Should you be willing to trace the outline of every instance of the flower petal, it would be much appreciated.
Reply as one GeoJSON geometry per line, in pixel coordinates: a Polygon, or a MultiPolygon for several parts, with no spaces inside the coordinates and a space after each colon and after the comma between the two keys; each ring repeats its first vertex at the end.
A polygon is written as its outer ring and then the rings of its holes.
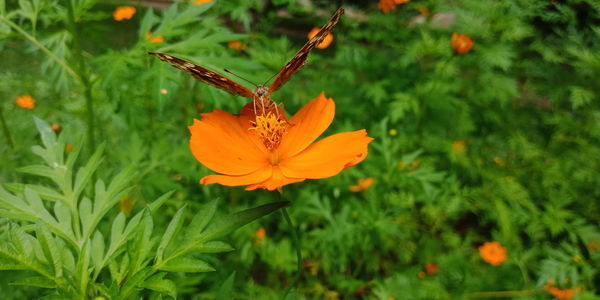
{"type": "Polygon", "coordinates": [[[257,170],[264,166],[268,165],[268,157],[251,139],[247,128],[242,127],[237,117],[221,110],[214,110],[213,112],[202,114],[202,119],[194,121],[193,125],[188,127],[191,133],[190,144],[190,148],[193,154],[198,161],[213,171],[229,175],[241,175],[248,174],[257,170]]]}
{"type": "Polygon", "coordinates": [[[274,166],[272,169],[273,171],[272,176],[266,180],[260,183],[250,185],[250,186],[246,187],[246,190],[254,190],[258,188],[263,188],[272,191],[282,186],[293,183],[300,182],[306,179],[302,178],[290,178],[286,177],[278,166],[274,166]]]}
{"type": "Polygon", "coordinates": [[[368,150],[368,143],[374,139],[367,136],[367,131],[363,129],[358,131],[341,133],[325,138],[312,145],[297,155],[293,157],[282,160],[279,165],[283,173],[286,177],[316,179],[334,176],[343,170],[360,162],[366,158],[368,150]]]}
{"type": "Polygon", "coordinates": [[[335,113],[335,104],[332,98],[326,99],[323,91],[319,96],[311,101],[299,110],[289,121],[291,125],[287,133],[283,136],[282,141],[278,149],[282,158],[291,157],[299,153],[307,147],[324,132],[331,123],[335,113]]]}
{"type": "Polygon", "coordinates": [[[216,183],[227,186],[236,186],[247,185],[262,182],[272,176],[273,168],[269,166],[261,168],[251,173],[244,175],[239,176],[219,175],[211,175],[203,177],[200,181],[201,184],[206,185],[216,183]]]}

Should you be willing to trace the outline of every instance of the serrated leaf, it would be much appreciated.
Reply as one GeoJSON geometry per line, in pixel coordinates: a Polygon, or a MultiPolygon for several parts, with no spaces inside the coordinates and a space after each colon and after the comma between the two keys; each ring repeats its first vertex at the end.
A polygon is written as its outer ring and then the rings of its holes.
{"type": "Polygon", "coordinates": [[[54,238],[48,229],[42,224],[38,223],[36,226],[37,237],[39,241],[45,257],[47,261],[49,266],[54,269],[54,275],[58,278],[62,277],[63,271],[63,266],[62,257],[60,253],[59,254],[59,249],[54,238]]]}
{"type": "Polygon", "coordinates": [[[203,243],[198,245],[193,248],[195,252],[196,251],[200,253],[218,253],[231,251],[235,250],[230,244],[220,241],[211,241],[209,242],[203,243]]]}
{"type": "Polygon", "coordinates": [[[211,272],[216,270],[212,266],[205,262],[199,259],[187,257],[180,257],[171,260],[166,263],[160,266],[159,265],[159,269],[164,271],[179,272],[195,272],[193,273],[202,272],[211,272]]]}
{"type": "Polygon", "coordinates": [[[74,198],[78,198],[80,193],[81,193],[92,177],[92,175],[96,170],[102,160],[102,155],[106,144],[101,144],[90,158],[84,167],[81,167],[78,171],[75,178],[75,183],[73,188],[73,192],[74,198]]]}
{"type": "Polygon", "coordinates": [[[56,284],[51,280],[47,278],[39,276],[35,276],[31,277],[27,277],[16,281],[11,282],[10,285],[29,286],[45,288],[47,288],[51,289],[56,287],[56,284]]]}
{"type": "Polygon", "coordinates": [[[176,286],[173,281],[164,279],[165,273],[159,273],[154,275],[142,283],[141,287],[156,291],[158,292],[167,294],[175,299],[176,299],[176,286]]]}
{"type": "Polygon", "coordinates": [[[206,241],[214,239],[224,235],[254,220],[269,214],[289,204],[289,201],[282,201],[280,202],[274,202],[238,212],[224,218],[222,218],[209,226],[207,230],[198,236],[200,241],[206,241]]]}
{"type": "Polygon", "coordinates": [[[158,248],[156,254],[156,258],[159,263],[163,260],[163,255],[165,250],[169,245],[173,239],[177,231],[179,231],[183,222],[182,215],[185,209],[185,206],[178,210],[169,224],[165,232],[162,237],[158,248]]]}

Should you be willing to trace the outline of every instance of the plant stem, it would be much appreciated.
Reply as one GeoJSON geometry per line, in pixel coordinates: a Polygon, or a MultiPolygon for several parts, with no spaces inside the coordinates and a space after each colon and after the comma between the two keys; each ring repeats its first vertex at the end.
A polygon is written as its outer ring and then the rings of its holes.
{"type": "Polygon", "coordinates": [[[96,147],[95,142],[95,128],[94,111],[92,94],[90,81],[87,73],[85,61],[81,51],[80,41],[75,18],[72,0],[68,0],[67,3],[68,14],[67,23],[73,39],[73,44],[74,56],[78,63],[78,72],[84,91],[84,95],[86,102],[88,132],[87,133],[89,156],[93,155],[96,147]]]}
{"type": "Polygon", "coordinates": [[[14,145],[9,129],[7,125],[3,114],[3,109],[1,104],[0,106],[0,122],[2,125],[2,126],[7,142],[11,148],[12,149],[14,149],[14,145]]]}
{"type": "Polygon", "coordinates": [[[468,293],[464,295],[465,297],[472,298],[483,298],[514,297],[518,297],[530,295],[534,294],[538,292],[537,290],[518,290],[514,291],[500,291],[480,292],[468,293]]]}
{"type": "Polygon", "coordinates": [[[36,38],[29,34],[19,26],[6,18],[5,16],[0,15],[0,20],[19,33],[37,47],[63,68],[66,72],[79,82],[82,80],[78,74],[62,60],[53,53],[47,48],[39,42],[36,38]]]}
{"type": "Polygon", "coordinates": [[[283,299],[288,295],[292,288],[296,286],[302,274],[303,269],[302,266],[302,257],[301,250],[300,241],[298,237],[298,229],[294,226],[285,206],[281,210],[281,211],[284,218],[288,224],[291,230],[292,236],[292,240],[295,246],[297,258],[297,272],[291,284],[289,285],[284,294],[283,299]]]}

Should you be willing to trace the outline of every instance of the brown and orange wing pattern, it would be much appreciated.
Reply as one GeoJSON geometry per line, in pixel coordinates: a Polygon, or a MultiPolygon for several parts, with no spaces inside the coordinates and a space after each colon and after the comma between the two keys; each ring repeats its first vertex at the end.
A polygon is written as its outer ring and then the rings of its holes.
{"type": "Polygon", "coordinates": [[[326,25],[322,27],[318,33],[306,43],[284,67],[278,74],[269,89],[269,94],[277,90],[287,82],[291,77],[294,74],[305,64],[308,57],[309,52],[323,41],[324,38],[328,35],[344,13],[344,8],[339,8],[326,25]]]}
{"type": "Polygon", "coordinates": [[[215,72],[185,60],[172,56],[168,54],[152,52],[147,53],[156,56],[163,61],[170,63],[173,66],[188,73],[198,80],[205,83],[226,91],[232,94],[252,98],[253,96],[253,92],[241,85],[215,72]]]}

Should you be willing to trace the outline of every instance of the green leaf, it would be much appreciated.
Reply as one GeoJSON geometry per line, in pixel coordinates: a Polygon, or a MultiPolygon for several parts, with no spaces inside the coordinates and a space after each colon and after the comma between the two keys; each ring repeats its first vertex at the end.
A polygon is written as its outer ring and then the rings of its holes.
{"type": "Polygon", "coordinates": [[[570,95],[570,99],[572,106],[573,109],[576,109],[582,106],[589,104],[594,99],[595,95],[593,92],[582,87],[574,86],[573,85],[570,89],[571,94],[570,95]]]}
{"type": "Polygon", "coordinates": [[[34,121],[39,133],[40,133],[41,139],[44,146],[48,149],[53,148],[56,144],[57,143],[55,134],[49,125],[44,121],[36,117],[34,117],[34,121]]]}
{"type": "Polygon", "coordinates": [[[163,255],[165,250],[169,245],[173,239],[175,235],[180,229],[183,222],[182,215],[185,209],[185,206],[178,210],[169,224],[164,234],[163,235],[156,253],[156,258],[159,263],[163,260],[163,255]]]}
{"type": "Polygon", "coordinates": [[[235,279],[236,273],[234,270],[228,277],[222,285],[216,295],[215,300],[226,300],[233,299],[232,297],[233,287],[235,279]]]}
{"type": "Polygon", "coordinates": [[[103,267],[103,262],[105,247],[104,239],[102,234],[100,231],[96,231],[94,234],[92,241],[91,253],[91,257],[97,271],[99,273],[99,269],[103,267]]]}
{"type": "Polygon", "coordinates": [[[193,250],[202,253],[218,253],[231,251],[236,250],[229,244],[224,242],[218,241],[209,241],[211,242],[201,243],[196,246],[194,246],[193,250]]]}
{"type": "Polygon", "coordinates": [[[224,218],[222,218],[211,225],[206,231],[202,232],[199,236],[200,241],[205,241],[217,238],[226,234],[254,220],[269,214],[277,210],[282,207],[286,206],[291,202],[287,201],[283,201],[279,202],[274,202],[238,212],[224,218]]]}
{"type": "Polygon", "coordinates": [[[44,165],[33,165],[29,166],[23,167],[17,169],[18,172],[26,173],[35,175],[45,177],[52,179],[54,179],[56,175],[54,169],[44,165]]]}
{"type": "Polygon", "coordinates": [[[88,161],[85,166],[79,169],[75,178],[75,183],[73,189],[73,196],[76,200],[79,196],[79,195],[87,185],[93,174],[96,170],[102,160],[102,155],[106,144],[101,144],[97,149],[92,156],[88,161]]]}
{"type": "Polygon", "coordinates": [[[49,266],[54,269],[54,273],[57,278],[62,277],[63,273],[63,264],[61,255],[59,251],[59,248],[54,238],[48,229],[43,224],[39,223],[36,226],[37,237],[39,241],[49,266]]]}
{"type": "Polygon", "coordinates": [[[216,270],[207,263],[199,259],[188,257],[180,257],[171,260],[164,264],[158,267],[159,269],[164,271],[179,272],[211,272],[216,270]]]}
{"type": "Polygon", "coordinates": [[[192,219],[189,226],[186,232],[186,239],[191,240],[195,239],[206,227],[213,218],[217,208],[217,204],[218,200],[216,199],[205,204],[200,208],[198,212],[192,219]]]}
{"type": "Polygon", "coordinates": [[[176,299],[176,286],[172,280],[163,279],[166,273],[159,273],[154,275],[142,283],[141,287],[156,291],[158,292],[167,294],[175,299],[176,299]]]}
{"type": "Polygon", "coordinates": [[[56,287],[56,284],[51,280],[47,278],[39,276],[34,276],[32,277],[27,277],[10,283],[10,285],[29,286],[45,288],[47,288],[51,289],[56,287]]]}

